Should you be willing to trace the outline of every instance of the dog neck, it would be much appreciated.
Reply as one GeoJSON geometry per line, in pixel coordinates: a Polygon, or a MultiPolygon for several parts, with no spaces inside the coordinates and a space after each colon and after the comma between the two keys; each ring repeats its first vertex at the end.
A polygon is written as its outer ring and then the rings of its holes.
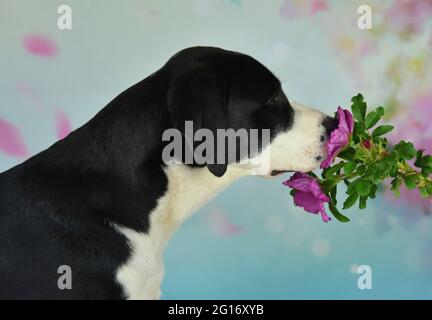
{"type": "Polygon", "coordinates": [[[158,299],[160,295],[160,285],[164,275],[163,252],[169,240],[177,228],[195,211],[230,184],[243,176],[247,175],[247,169],[229,166],[225,174],[221,177],[215,177],[206,167],[200,168],[192,168],[185,165],[174,165],[166,168],[165,172],[168,178],[168,185],[166,193],[159,199],[156,208],[150,213],[150,227],[147,233],[140,233],[131,229],[118,226],[116,227],[127,237],[133,253],[128,261],[118,270],[117,279],[122,286],[129,299],[158,299]]]}
{"type": "Polygon", "coordinates": [[[155,216],[154,224],[162,223],[166,223],[167,219],[171,220],[173,225],[179,226],[198,209],[209,201],[226,187],[243,176],[247,174],[244,168],[233,166],[229,166],[225,174],[221,177],[214,176],[206,167],[200,168],[192,168],[185,165],[174,165],[167,168],[166,172],[168,179],[168,188],[166,194],[158,201],[158,207],[155,211],[160,211],[159,219],[155,216]]]}

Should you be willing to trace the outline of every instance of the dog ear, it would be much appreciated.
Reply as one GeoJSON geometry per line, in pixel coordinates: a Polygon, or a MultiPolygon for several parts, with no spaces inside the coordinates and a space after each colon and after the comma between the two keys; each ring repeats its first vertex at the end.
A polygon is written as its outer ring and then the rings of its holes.
{"type": "Polygon", "coordinates": [[[215,176],[220,177],[227,171],[227,163],[217,164],[217,129],[228,129],[229,125],[227,115],[227,94],[225,88],[214,72],[201,69],[193,69],[173,81],[168,91],[167,100],[167,106],[170,113],[173,127],[179,129],[186,141],[184,147],[186,149],[189,140],[189,146],[193,151],[195,146],[193,142],[193,137],[187,137],[185,131],[185,121],[192,121],[193,125],[193,135],[199,129],[208,129],[213,133],[214,141],[213,149],[214,151],[214,159],[213,163],[206,163],[209,170],[215,176]]]}

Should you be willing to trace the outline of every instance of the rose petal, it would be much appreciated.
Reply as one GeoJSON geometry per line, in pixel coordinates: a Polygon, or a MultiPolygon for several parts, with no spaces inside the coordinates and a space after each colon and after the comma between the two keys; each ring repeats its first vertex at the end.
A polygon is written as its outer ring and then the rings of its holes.
{"type": "Polygon", "coordinates": [[[341,131],[345,133],[350,133],[350,125],[348,124],[344,109],[342,109],[339,105],[337,112],[339,123],[337,130],[341,131]]]}
{"type": "Polygon", "coordinates": [[[294,195],[294,201],[295,205],[301,207],[306,211],[311,213],[318,214],[321,210],[321,201],[318,199],[311,193],[310,192],[296,191],[294,195]]]}
{"type": "Polygon", "coordinates": [[[325,210],[323,204],[320,211],[321,215],[321,217],[323,221],[324,222],[326,223],[330,221],[331,219],[327,214],[325,210]]]}
{"type": "Polygon", "coordinates": [[[339,152],[349,143],[350,135],[352,134],[354,126],[354,120],[350,112],[339,107],[338,108],[337,112],[339,123],[338,128],[331,132],[329,141],[327,145],[327,158],[321,163],[320,168],[324,169],[329,167],[333,163],[334,159],[339,152]]]}
{"type": "Polygon", "coordinates": [[[311,191],[314,196],[318,199],[325,202],[329,202],[330,200],[323,192],[321,187],[317,181],[315,180],[314,179],[311,183],[311,191]]]}
{"type": "Polygon", "coordinates": [[[345,120],[347,124],[349,131],[352,135],[353,132],[354,126],[354,119],[352,115],[348,110],[344,110],[345,120]]]}
{"type": "Polygon", "coordinates": [[[298,172],[296,172],[290,179],[282,183],[285,185],[294,189],[299,190],[306,191],[310,191],[310,184],[313,179],[312,177],[304,173],[298,172]]]}

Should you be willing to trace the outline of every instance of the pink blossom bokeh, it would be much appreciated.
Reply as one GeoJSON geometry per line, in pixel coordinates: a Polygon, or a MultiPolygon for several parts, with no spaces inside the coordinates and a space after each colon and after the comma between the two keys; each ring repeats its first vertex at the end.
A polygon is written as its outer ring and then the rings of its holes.
{"type": "Polygon", "coordinates": [[[220,236],[224,237],[237,235],[244,232],[244,228],[233,223],[227,214],[219,210],[218,210],[211,213],[208,217],[208,221],[210,228],[212,232],[220,236]]]}
{"type": "Polygon", "coordinates": [[[19,130],[11,123],[1,118],[0,119],[0,151],[1,151],[11,156],[18,157],[26,157],[29,153],[19,130]]]}
{"type": "Polygon", "coordinates": [[[34,34],[30,34],[23,37],[23,44],[28,53],[37,56],[47,58],[51,58],[55,57],[58,53],[58,48],[56,43],[52,40],[46,36],[42,35],[34,34]]]}
{"type": "Polygon", "coordinates": [[[55,110],[56,126],[57,137],[58,139],[62,139],[66,137],[72,131],[72,127],[68,117],[64,110],[59,108],[55,110]]]}
{"type": "Polygon", "coordinates": [[[422,32],[425,24],[432,16],[432,0],[397,0],[391,5],[385,13],[386,21],[390,30],[403,33],[408,32],[413,32],[417,33],[422,32]]]}
{"type": "Polygon", "coordinates": [[[327,0],[302,0],[300,1],[284,0],[279,8],[279,14],[282,18],[286,19],[301,18],[305,18],[313,16],[322,11],[329,10],[329,4],[327,0]]]}

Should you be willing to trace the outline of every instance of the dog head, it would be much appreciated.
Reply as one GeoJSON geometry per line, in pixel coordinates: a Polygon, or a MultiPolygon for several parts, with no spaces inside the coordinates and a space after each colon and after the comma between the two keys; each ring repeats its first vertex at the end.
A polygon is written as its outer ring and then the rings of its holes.
{"type": "MultiPolygon", "coordinates": [[[[280,81],[264,66],[250,56],[217,48],[205,47],[194,47],[179,52],[167,62],[166,69],[169,75],[169,88],[167,96],[167,106],[170,113],[173,127],[181,131],[184,149],[189,150],[192,155],[190,165],[206,165],[215,176],[222,176],[229,165],[242,165],[255,174],[266,175],[274,175],[287,171],[301,171],[306,172],[317,168],[325,155],[325,144],[330,132],[337,126],[337,121],[318,111],[289,100],[283,92],[280,81]],[[186,121],[194,125],[188,134],[185,125],[186,121]],[[205,149],[199,146],[204,140],[207,144],[205,149]],[[236,145],[230,149],[230,140],[236,145]],[[225,135],[218,133],[225,131],[225,135]]],[[[184,163],[187,151],[180,157],[184,163]]]]}

